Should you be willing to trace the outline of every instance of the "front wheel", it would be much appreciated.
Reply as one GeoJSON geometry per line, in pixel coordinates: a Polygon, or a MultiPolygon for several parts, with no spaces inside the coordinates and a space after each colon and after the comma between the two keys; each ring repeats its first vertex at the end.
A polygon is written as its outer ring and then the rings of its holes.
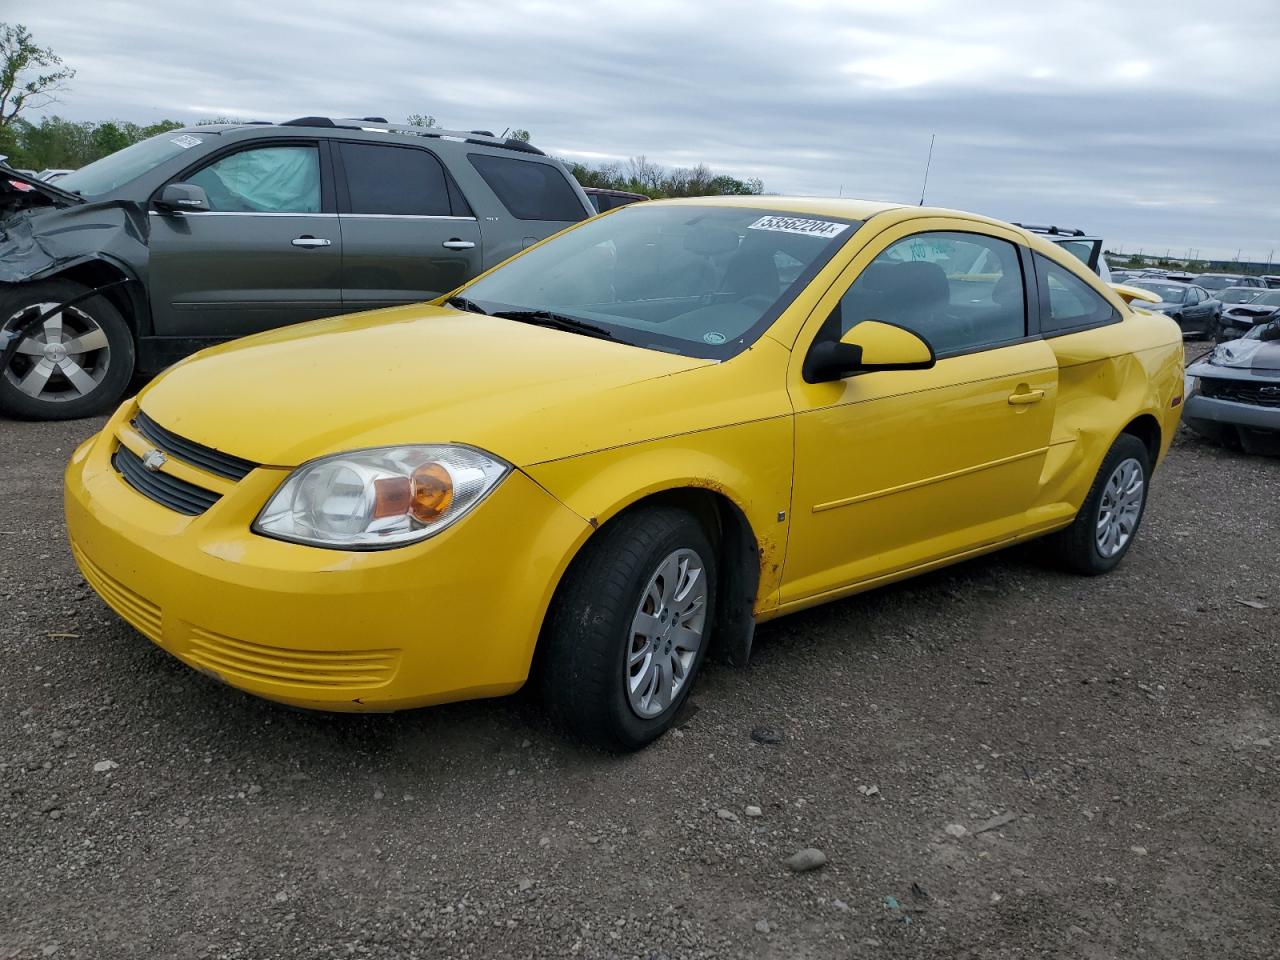
{"type": "Polygon", "coordinates": [[[27,420],[65,420],[90,416],[108,410],[124,393],[133,374],[135,353],[132,333],[121,314],[103,295],[85,297],[90,288],[65,279],[0,287],[0,357],[8,357],[7,365],[0,361],[0,411],[27,420]]]}
{"type": "Polygon", "coordinates": [[[1144,515],[1151,468],[1150,454],[1142,441],[1130,434],[1122,434],[1110,448],[1073,523],[1051,539],[1058,556],[1067,568],[1086,575],[1097,575],[1114,569],[1130,549],[1144,515]]]}
{"type": "Polygon", "coordinates": [[[612,749],[636,750],[660,736],[671,726],[687,698],[706,651],[715,603],[716,566],[714,550],[700,523],[687,512],[669,507],[648,507],[615,519],[590,541],[570,567],[549,614],[539,672],[543,697],[553,714],[580,736],[612,749]]]}

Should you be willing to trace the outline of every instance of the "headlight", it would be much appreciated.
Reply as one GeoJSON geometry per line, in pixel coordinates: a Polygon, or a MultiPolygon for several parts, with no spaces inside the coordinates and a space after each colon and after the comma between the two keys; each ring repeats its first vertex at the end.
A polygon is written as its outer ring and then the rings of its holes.
{"type": "Polygon", "coordinates": [[[431,537],[462,517],[490,492],[512,468],[506,462],[475,449],[453,445],[416,445],[363,450],[326,457],[303,465],[290,474],[254,521],[253,530],[268,537],[335,549],[375,549],[399,546],[431,537]]]}

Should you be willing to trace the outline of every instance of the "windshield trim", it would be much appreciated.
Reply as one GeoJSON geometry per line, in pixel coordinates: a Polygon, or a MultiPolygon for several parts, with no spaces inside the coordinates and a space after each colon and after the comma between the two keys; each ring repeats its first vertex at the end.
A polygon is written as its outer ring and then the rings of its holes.
{"type": "MultiPolygon", "coordinates": [[[[596,315],[580,316],[557,305],[517,304],[467,297],[491,314],[513,311],[547,311],[561,314],[607,330],[613,343],[696,359],[726,361],[751,348],[781,316],[867,221],[843,216],[822,214],[822,220],[847,225],[851,228],[833,237],[749,328],[737,337],[723,344],[713,344],[676,337],[633,326],[610,323],[596,315]]],[[[746,207],[724,204],[679,205],[686,210],[700,208],[738,210],[747,209],[781,217],[797,217],[802,215],[763,204],[746,207]]],[[[633,216],[657,209],[671,209],[676,204],[663,204],[659,201],[615,208],[602,216],[633,216]]],[[[490,276],[541,245],[521,253],[455,291],[451,296],[462,295],[473,285],[490,276]]],[[[564,231],[571,234],[576,227],[564,231]]]]}

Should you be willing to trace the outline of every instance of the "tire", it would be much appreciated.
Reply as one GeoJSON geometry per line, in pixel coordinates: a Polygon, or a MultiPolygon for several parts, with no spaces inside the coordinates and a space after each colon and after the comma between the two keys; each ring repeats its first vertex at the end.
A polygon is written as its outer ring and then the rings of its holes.
{"type": "Polygon", "coordinates": [[[1059,562],[1068,569],[1084,575],[1099,575],[1114,569],[1127,553],[1135,539],[1144,515],[1151,474],[1150,456],[1144,443],[1132,434],[1122,434],[1115,441],[1105,457],[1081,508],[1070,526],[1054,535],[1050,541],[1059,562]],[[1132,486],[1121,477],[1121,467],[1131,470],[1136,467],[1135,479],[1140,480],[1137,496],[1136,510],[1114,509],[1116,486],[1112,481],[1119,481],[1121,487],[1129,490],[1128,503],[1134,507],[1132,486]],[[1128,530],[1122,542],[1110,542],[1105,549],[1100,543],[1102,533],[1099,529],[1100,519],[1105,511],[1120,522],[1108,530],[1128,530]]]}
{"type": "MultiPolygon", "coordinates": [[[[116,405],[129,385],[136,364],[133,334],[119,311],[104,296],[92,296],[62,310],[21,340],[18,350],[0,373],[0,412],[27,420],[70,420],[100,414],[116,405]],[[76,345],[90,348],[75,353],[76,345]],[[48,348],[69,345],[72,350],[48,348]]],[[[91,289],[67,279],[0,286],[0,331],[11,332],[50,307],[83,296],[91,289]]]]}
{"type": "Polygon", "coordinates": [[[572,563],[556,595],[544,630],[538,675],[543,698],[553,716],[580,737],[611,750],[637,750],[669,730],[689,694],[706,653],[715,607],[716,567],[714,550],[701,524],[688,513],[671,507],[646,507],[618,517],[591,539],[572,563]],[[667,611],[675,610],[679,621],[701,628],[696,647],[690,654],[691,632],[682,635],[667,611]],[[658,610],[658,617],[649,619],[654,631],[647,640],[635,631],[642,613],[658,610]],[[646,701],[654,667],[663,682],[646,701]],[[657,650],[631,666],[632,653],[657,650]],[[672,696],[670,680],[683,670],[683,674],[672,696]],[[680,595],[687,584],[683,603],[667,601],[680,595]],[[700,577],[690,577],[700,562],[700,577]],[[701,604],[693,602],[701,589],[701,604]]]}

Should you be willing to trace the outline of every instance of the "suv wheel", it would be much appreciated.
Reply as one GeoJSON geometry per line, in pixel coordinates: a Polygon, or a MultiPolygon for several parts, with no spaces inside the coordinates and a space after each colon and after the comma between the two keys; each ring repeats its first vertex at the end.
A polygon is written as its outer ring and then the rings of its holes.
{"type": "Polygon", "coordinates": [[[103,296],[91,296],[59,310],[58,306],[90,293],[87,287],[69,280],[57,280],[0,287],[0,354],[7,362],[0,361],[0,411],[20,418],[36,420],[68,420],[99,414],[114,405],[125,392],[134,370],[135,354],[132,333],[118,310],[103,296]],[[51,314],[41,322],[35,322],[43,314],[51,314]]]}

